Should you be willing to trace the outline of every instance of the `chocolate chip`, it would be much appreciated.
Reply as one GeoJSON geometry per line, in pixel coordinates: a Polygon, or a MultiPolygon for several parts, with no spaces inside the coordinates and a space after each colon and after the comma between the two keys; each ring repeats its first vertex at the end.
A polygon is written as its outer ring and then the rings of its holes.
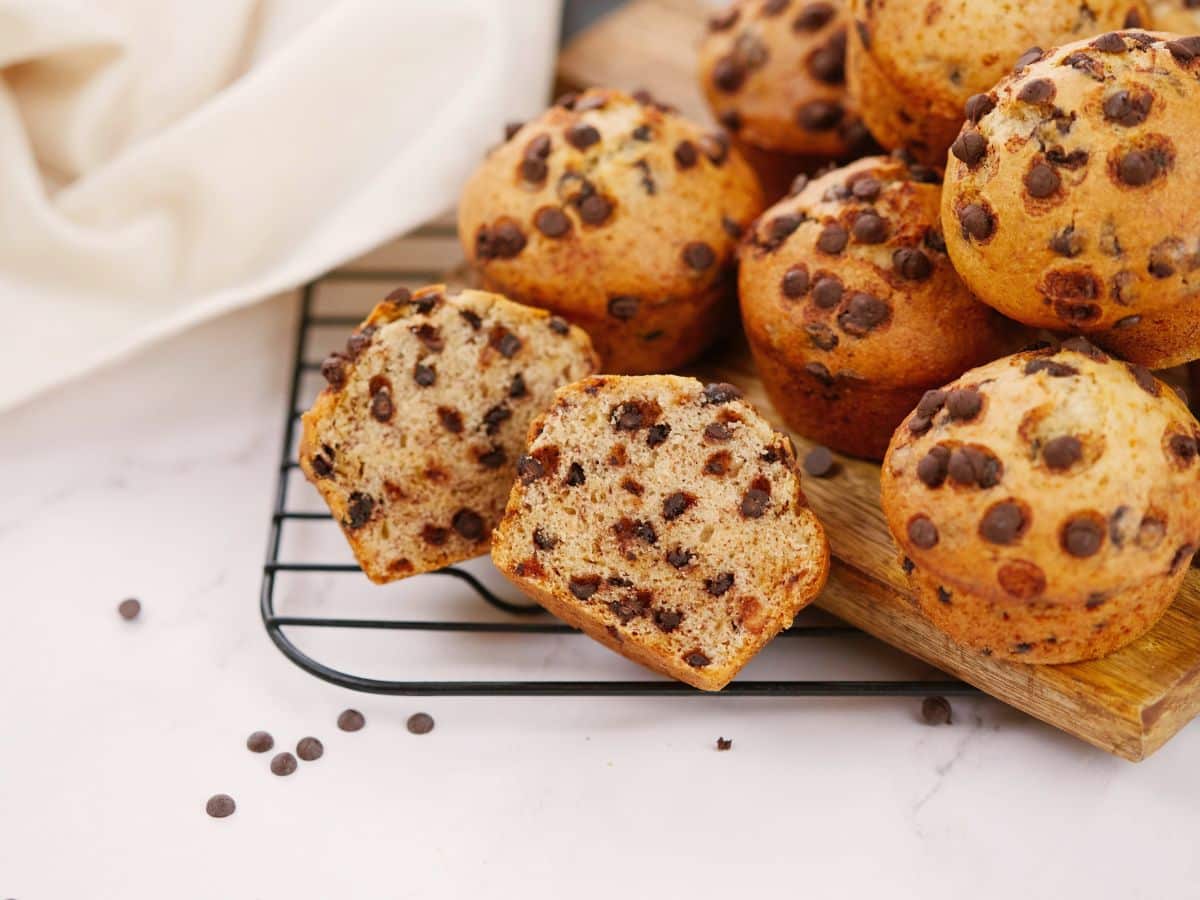
{"type": "Polygon", "coordinates": [[[946,397],[945,406],[950,420],[969,420],[978,415],[982,408],[982,397],[976,388],[963,388],[949,391],[946,397]]]}
{"type": "Polygon", "coordinates": [[[814,49],[809,56],[807,62],[808,71],[817,81],[832,85],[842,85],[845,81],[846,36],[843,30],[832,35],[826,43],[814,49]]]}
{"type": "Polygon", "coordinates": [[[548,325],[554,333],[565,336],[569,333],[570,327],[566,320],[558,316],[551,316],[548,320],[548,325]]]}
{"type": "Polygon", "coordinates": [[[485,469],[497,469],[504,465],[507,458],[505,451],[502,447],[494,446],[483,452],[477,452],[477,460],[485,469]]]}
{"type": "Polygon", "coordinates": [[[663,502],[662,513],[664,520],[673,521],[685,513],[695,502],[695,496],[684,492],[675,492],[667,497],[663,502]]]}
{"type": "Polygon", "coordinates": [[[463,432],[463,423],[461,415],[457,410],[439,405],[437,412],[441,425],[449,432],[457,434],[463,432]]]}
{"type": "Polygon", "coordinates": [[[558,207],[541,207],[536,213],[534,220],[535,227],[544,235],[550,238],[560,238],[569,232],[571,226],[569,218],[558,207]]]}
{"type": "Polygon", "coordinates": [[[801,264],[791,266],[785,273],[781,282],[781,288],[783,295],[791,299],[797,299],[803,296],[809,289],[810,281],[807,269],[801,264]]]}
{"type": "Polygon", "coordinates": [[[1148,152],[1134,150],[1128,153],[1119,161],[1117,169],[1118,175],[1121,181],[1130,186],[1139,187],[1150,183],[1159,173],[1159,166],[1154,156],[1148,152]]]}
{"type": "Polygon", "coordinates": [[[485,427],[485,433],[492,436],[498,432],[502,424],[512,418],[512,412],[505,404],[497,404],[486,411],[482,418],[482,423],[485,427]]]}
{"type": "Polygon", "coordinates": [[[828,24],[835,17],[836,11],[829,2],[815,2],[806,4],[798,13],[792,24],[793,29],[799,31],[816,31],[828,24]]]}
{"type": "Polygon", "coordinates": [[[1153,97],[1148,93],[1141,92],[1135,93],[1125,90],[1120,90],[1110,95],[1104,100],[1103,109],[1105,118],[1123,126],[1130,127],[1140,124],[1147,118],[1153,103],[1153,97]]]}
{"type": "Polygon", "coordinates": [[[343,388],[346,382],[345,359],[339,354],[335,353],[329,355],[321,364],[321,373],[331,387],[336,390],[343,388]]]}
{"type": "Polygon", "coordinates": [[[517,473],[523,484],[529,484],[544,477],[545,473],[545,468],[541,461],[533,456],[527,455],[523,455],[518,458],[517,465],[517,473]]]}
{"type": "Polygon", "coordinates": [[[824,478],[836,473],[837,463],[829,449],[819,445],[812,448],[806,455],[803,462],[804,471],[812,477],[824,478]]]}
{"type": "Polygon", "coordinates": [[[121,601],[118,605],[117,610],[121,618],[127,621],[135,619],[139,616],[141,609],[141,604],[139,600],[135,598],[128,598],[121,601]]]}
{"type": "Polygon", "coordinates": [[[978,124],[980,120],[995,108],[996,102],[989,94],[981,93],[970,96],[965,105],[965,117],[973,124],[978,124]]]}
{"type": "Polygon", "coordinates": [[[656,447],[665,442],[671,431],[670,425],[665,423],[661,423],[650,427],[647,433],[646,443],[648,447],[656,447]]]}
{"type": "Polygon", "coordinates": [[[1075,231],[1073,226],[1067,226],[1051,238],[1049,245],[1051,250],[1062,257],[1073,258],[1083,252],[1083,244],[1081,236],[1075,231]]]}
{"type": "Polygon", "coordinates": [[[1090,517],[1079,517],[1068,522],[1062,532],[1061,538],[1063,549],[1071,555],[1077,558],[1087,558],[1098,552],[1103,542],[1104,532],[1103,526],[1090,517]]]}
{"type": "Polygon", "coordinates": [[[684,661],[690,666],[694,668],[702,668],[708,666],[711,662],[708,656],[700,651],[696,650],[688,653],[684,656],[684,661]]]}
{"type": "Polygon", "coordinates": [[[799,108],[796,116],[798,124],[804,129],[811,132],[829,131],[835,128],[842,120],[844,116],[844,109],[838,103],[822,100],[814,100],[808,102],[799,108]]]}
{"type": "Polygon", "coordinates": [[[317,455],[311,458],[311,466],[315,474],[320,478],[326,478],[333,474],[333,464],[325,456],[317,455]]]}
{"type": "Polygon", "coordinates": [[[698,161],[698,154],[697,149],[694,143],[688,140],[683,140],[675,147],[674,156],[676,162],[681,169],[688,169],[694,166],[698,161]]]}
{"type": "Polygon", "coordinates": [[[696,554],[691,551],[677,546],[666,554],[666,559],[670,565],[678,569],[686,567],[695,558],[696,554]]]}
{"type": "Polygon", "coordinates": [[[922,701],[921,714],[923,722],[928,725],[935,726],[952,724],[952,708],[946,698],[939,696],[927,697],[922,701]]]}
{"type": "Polygon", "coordinates": [[[737,222],[727,216],[723,216],[721,222],[722,228],[728,236],[735,240],[739,240],[742,236],[743,232],[742,226],[737,222]]]}
{"type": "Polygon", "coordinates": [[[940,487],[945,481],[947,476],[950,456],[950,452],[947,448],[940,446],[935,446],[919,461],[916,470],[917,476],[927,487],[934,488],[940,487]]]}
{"type": "Polygon", "coordinates": [[[705,588],[708,593],[713,596],[721,596],[727,592],[732,586],[734,582],[734,575],[731,571],[718,574],[715,578],[710,578],[705,580],[705,588]]]}
{"type": "Polygon", "coordinates": [[[569,467],[565,480],[566,486],[578,486],[586,483],[586,477],[582,466],[577,462],[572,462],[569,467]]]}
{"type": "Polygon", "coordinates": [[[919,281],[929,278],[933,272],[933,264],[927,255],[920,250],[906,247],[902,247],[893,252],[893,266],[900,275],[908,280],[919,281]]]}
{"type": "Polygon", "coordinates": [[[281,752],[273,757],[270,763],[270,771],[277,776],[287,776],[294,773],[298,766],[296,758],[289,752],[281,752]]]}
{"type": "Polygon", "coordinates": [[[421,534],[422,539],[428,544],[434,546],[443,546],[449,538],[449,532],[446,528],[428,523],[422,527],[421,534]]]}
{"type": "Polygon", "coordinates": [[[210,817],[217,818],[224,818],[233,814],[236,809],[236,804],[233,798],[227,794],[215,794],[208,799],[206,803],[206,812],[210,817]]]}
{"type": "Polygon", "coordinates": [[[471,309],[459,309],[459,315],[472,329],[477,331],[481,327],[482,321],[481,317],[471,309]]]}
{"type": "Polygon", "coordinates": [[[964,129],[951,146],[951,150],[954,156],[971,167],[977,165],[986,155],[988,147],[988,141],[978,131],[971,129],[964,129]]]}
{"type": "Polygon", "coordinates": [[[737,133],[741,128],[743,123],[740,113],[736,110],[730,109],[721,112],[718,116],[718,120],[724,128],[733,133],[737,133]]]}
{"type": "Polygon", "coordinates": [[[704,434],[705,438],[714,441],[722,442],[727,441],[732,437],[732,433],[728,427],[724,424],[719,422],[712,422],[706,428],[704,434]]]}
{"type": "Polygon", "coordinates": [[[600,225],[608,219],[613,210],[612,204],[599,194],[592,194],[582,199],[579,205],[579,213],[582,220],[589,225],[600,225]]]}
{"type": "Polygon", "coordinates": [[[524,397],[528,394],[527,386],[522,373],[517,372],[512,377],[508,391],[508,396],[513,399],[519,399],[524,397]]]}
{"type": "Polygon", "coordinates": [[[958,447],[950,453],[947,468],[948,477],[957,484],[965,486],[976,486],[986,489],[994,486],[999,480],[999,462],[992,456],[974,447],[958,447]]]}
{"type": "Polygon", "coordinates": [[[363,527],[371,518],[374,508],[374,501],[372,497],[363,493],[356,491],[350,494],[345,523],[348,528],[355,529],[363,527]]]}
{"type": "Polygon", "coordinates": [[[772,247],[776,247],[782,244],[791,234],[795,232],[804,221],[804,217],[798,214],[790,213],[784,213],[773,218],[767,225],[768,235],[768,244],[772,247]]]}
{"type": "Polygon", "coordinates": [[[582,601],[587,601],[596,593],[600,585],[600,580],[598,576],[588,576],[586,577],[572,577],[568,583],[568,587],[572,595],[582,601]]]}
{"type": "Polygon", "coordinates": [[[1010,544],[1026,531],[1027,523],[1023,509],[1018,503],[1010,500],[994,504],[985,514],[981,521],[979,530],[981,537],[991,543],[1003,545],[1010,544]]]}
{"type": "Polygon", "coordinates": [[[1090,46],[1102,52],[1111,53],[1122,53],[1126,52],[1127,48],[1121,36],[1113,31],[1100,36],[1091,42],[1090,46]]]}
{"type": "Polygon", "coordinates": [[[354,709],[348,709],[339,714],[336,724],[339,729],[346,732],[356,732],[362,729],[365,724],[365,719],[362,713],[354,709]]]}
{"type": "Polygon", "coordinates": [[[885,220],[876,214],[869,212],[858,215],[853,224],[853,233],[856,240],[861,243],[868,244],[878,244],[884,242],[888,235],[888,226],[885,220]]]}
{"type": "Polygon", "coordinates": [[[612,422],[617,431],[635,431],[644,426],[644,414],[641,404],[634,402],[625,402],[615,408],[612,415],[612,422]]]}
{"type": "Polygon", "coordinates": [[[394,406],[392,400],[390,390],[384,389],[374,394],[371,399],[370,406],[370,415],[377,421],[381,423],[387,423],[392,419],[394,412],[394,406]]]}
{"type": "Polygon", "coordinates": [[[1157,397],[1160,395],[1160,385],[1149,369],[1139,365],[1131,364],[1127,363],[1126,366],[1138,386],[1152,396],[1157,397]]]}
{"type": "Polygon", "coordinates": [[[861,338],[889,319],[891,312],[890,307],[883,301],[867,293],[859,292],[852,296],[846,309],[837,318],[839,326],[847,333],[861,338]]]}
{"type": "Polygon", "coordinates": [[[1061,184],[1060,176],[1050,165],[1044,162],[1034,164],[1026,174],[1024,181],[1027,192],[1032,196],[1039,199],[1049,197],[1057,191],[1061,184]]]}
{"type": "Polygon", "coordinates": [[[683,614],[676,610],[664,610],[660,609],[654,611],[652,618],[657,628],[665,633],[672,633],[681,623],[683,618],[683,614]]]}
{"type": "Polygon", "coordinates": [[[1169,440],[1168,445],[1171,453],[1185,466],[1189,465],[1196,458],[1198,451],[1198,445],[1195,438],[1180,434],[1173,434],[1169,440]]]}
{"type": "Polygon", "coordinates": [[[565,135],[567,142],[577,149],[582,151],[599,142],[601,138],[599,131],[592,125],[585,123],[577,123],[566,130],[565,135]]]}
{"type": "Polygon", "coordinates": [[[622,295],[610,299],[607,308],[609,315],[620,320],[629,320],[636,316],[640,306],[640,300],[633,296],[622,295]]]}
{"type": "Polygon", "coordinates": [[[747,518],[761,518],[769,504],[770,498],[767,492],[758,488],[750,488],[743,496],[740,506],[741,514],[747,518]]]}
{"type": "Polygon", "coordinates": [[[1113,326],[1114,329],[1122,329],[1135,326],[1140,323],[1142,317],[1139,315],[1131,315],[1122,318],[1115,322],[1113,326]]]}
{"type": "Polygon", "coordinates": [[[1028,66],[1041,59],[1044,51],[1039,47],[1035,46],[1024,52],[1017,60],[1014,66],[1013,72],[1018,73],[1028,66]]]}
{"type": "Polygon", "coordinates": [[[433,730],[435,726],[435,722],[432,716],[426,713],[421,712],[411,715],[406,722],[406,728],[411,734],[418,735],[423,735],[427,734],[433,730]]]}
{"type": "Polygon", "coordinates": [[[726,56],[717,60],[713,67],[712,78],[714,86],[719,90],[726,93],[734,93],[740,89],[746,77],[746,72],[743,66],[731,56],[726,56]]]}
{"type": "Polygon", "coordinates": [[[840,302],[843,294],[843,285],[836,277],[828,276],[819,278],[814,285],[812,294],[813,300],[817,307],[825,309],[835,308],[840,302]]]}
{"type": "Polygon", "coordinates": [[[1029,375],[1044,372],[1051,377],[1071,377],[1079,374],[1077,368],[1049,359],[1035,359],[1025,363],[1024,374],[1029,375]]]}
{"type": "Polygon", "coordinates": [[[828,367],[821,363],[817,362],[810,362],[805,365],[804,369],[808,374],[827,387],[832,385],[835,380],[828,367]]]}
{"type": "Polygon", "coordinates": [[[1065,435],[1051,439],[1043,446],[1043,457],[1047,466],[1054,470],[1064,470],[1068,469],[1082,458],[1082,444],[1077,437],[1065,435]]]}
{"type": "Polygon", "coordinates": [[[741,398],[743,393],[736,385],[721,383],[707,383],[703,389],[704,405],[722,405],[741,398]]]}
{"type": "Polygon", "coordinates": [[[845,228],[838,224],[832,223],[824,227],[818,238],[817,245],[818,249],[825,253],[833,255],[840,254],[848,243],[848,234],[845,228]]]}
{"type": "Polygon", "coordinates": [[[519,255],[526,245],[526,238],[518,225],[510,221],[501,221],[489,229],[481,229],[477,236],[477,254],[482,259],[510,259],[519,255]]]}
{"type": "Polygon", "coordinates": [[[1094,361],[1102,363],[1108,361],[1107,355],[1083,336],[1076,336],[1062,342],[1061,349],[1079,353],[1094,361]]]}
{"type": "Polygon", "coordinates": [[[1186,65],[1200,57],[1200,36],[1191,36],[1169,41],[1163,45],[1181,65],[1186,65]]]}
{"type": "Polygon", "coordinates": [[[942,409],[946,402],[947,392],[939,389],[927,390],[919,402],[916,409],[917,415],[926,418],[930,419],[938,412],[942,409]]]}
{"type": "Polygon", "coordinates": [[[1018,93],[1018,99],[1023,102],[1034,104],[1044,103],[1053,99],[1056,94],[1056,86],[1050,79],[1041,78],[1028,81],[1018,93]]]}
{"type": "Polygon", "coordinates": [[[711,267],[716,262],[716,255],[710,246],[703,242],[690,242],[684,246],[682,253],[682,259],[688,267],[696,271],[703,271],[711,267]]]}
{"type": "Polygon", "coordinates": [[[428,323],[423,323],[416,326],[411,326],[409,330],[424,346],[432,352],[441,352],[444,348],[445,344],[438,328],[428,323]]]}
{"type": "Polygon", "coordinates": [[[465,508],[459,510],[454,514],[451,524],[455,531],[463,538],[470,541],[477,541],[483,537],[486,529],[482,517],[473,510],[465,508]]]}
{"type": "Polygon", "coordinates": [[[805,333],[809,336],[810,342],[816,348],[827,351],[835,349],[839,343],[839,338],[828,325],[821,323],[809,323],[804,326],[805,333]]]}
{"type": "Polygon", "coordinates": [[[919,515],[911,520],[907,527],[907,534],[910,541],[917,547],[923,549],[931,549],[939,542],[939,534],[937,528],[927,516],[919,515]]]}
{"type": "Polygon", "coordinates": [[[319,739],[310,736],[303,738],[297,743],[296,754],[302,761],[314,761],[321,758],[324,752],[323,744],[319,739]]]}
{"type": "Polygon", "coordinates": [[[965,237],[971,237],[978,241],[983,241],[991,237],[995,229],[995,222],[991,213],[983,206],[979,204],[968,204],[960,210],[959,216],[965,237]]]}
{"type": "Polygon", "coordinates": [[[856,180],[850,189],[852,196],[856,199],[866,202],[872,202],[877,199],[882,189],[882,186],[879,180],[873,177],[864,177],[856,180]]]}
{"type": "Polygon", "coordinates": [[[271,734],[265,731],[255,731],[249,735],[246,741],[246,746],[251,752],[258,753],[266,752],[273,748],[274,744],[274,740],[271,734]]]}
{"type": "Polygon", "coordinates": [[[929,431],[932,423],[929,417],[917,415],[913,415],[910,419],[907,426],[910,432],[915,435],[923,434],[929,431]]]}
{"type": "Polygon", "coordinates": [[[436,372],[433,367],[420,363],[416,363],[413,372],[413,379],[419,386],[424,387],[432,386],[436,381],[436,372]]]}

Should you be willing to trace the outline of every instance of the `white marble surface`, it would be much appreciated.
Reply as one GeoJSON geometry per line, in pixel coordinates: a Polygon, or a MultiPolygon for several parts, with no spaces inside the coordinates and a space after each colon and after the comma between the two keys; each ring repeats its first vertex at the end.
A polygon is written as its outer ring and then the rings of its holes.
{"type": "MultiPolygon", "coordinates": [[[[1200,727],[1193,725],[1145,764],[1125,764],[989,700],[955,700],[952,727],[924,727],[915,700],[413,699],[352,694],[312,679],[277,653],[260,626],[257,601],[296,306],[279,299],[208,325],[0,418],[0,470],[7,475],[0,530],[5,589],[0,643],[0,897],[30,900],[89,898],[702,897],[1199,897],[1200,727]],[[268,728],[287,749],[307,733],[325,741],[326,757],[280,779],[242,745],[248,732],[268,728]],[[233,794],[239,810],[226,821],[206,817],[203,803],[214,791],[233,794]],[[364,711],[368,726],[356,735],[338,732],[333,720],[348,705],[364,711]],[[438,727],[426,737],[407,734],[404,720],[418,709],[433,714],[438,727]],[[145,604],[140,621],[122,622],[114,606],[130,594],[145,604]],[[717,736],[733,737],[732,752],[714,751],[717,736]]],[[[637,677],[632,667],[578,637],[517,641],[392,635],[321,636],[309,645],[332,662],[395,676],[637,677]]],[[[430,580],[382,590],[340,576],[281,587],[281,610],[393,614],[402,610],[485,615],[452,583],[430,580]]],[[[860,637],[832,642],[778,641],[748,674],[817,677],[913,677],[924,669],[860,637]]],[[[290,551],[342,553],[329,534],[313,533],[290,551]]]]}

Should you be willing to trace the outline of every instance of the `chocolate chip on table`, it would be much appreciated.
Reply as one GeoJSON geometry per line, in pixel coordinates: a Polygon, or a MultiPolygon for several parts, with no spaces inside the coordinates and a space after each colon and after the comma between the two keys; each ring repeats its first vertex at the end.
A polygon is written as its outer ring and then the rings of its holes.
{"type": "Polygon", "coordinates": [[[837,463],[829,449],[823,446],[818,445],[809,450],[804,459],[803,466],[806,473],[814,478],[824,478],[836,473],[837,463]]]}
{"type": "Polygon", "coordinates": [[[337,719],[337,726],[340,730],[348,732],[355,732],[362,729],[365,724],[365,719],[362,713],[354,709],[348,709],[340,713],[337,719]]]}
{"type": "Polygon", "coordinates": [[[135,619],[139,616],[141,609],[141,604],[139,600],[135,598],[128,598],[121,601],[118,605],[117,610],[122,619],[129,621],[135,619]]]}
{"type": "Polygon", "coordinates": [[[716,261],[716,255],[710,246],[705,242],[694,241],[685,245],[682,252],[682,259],[688,267],[696,271],[704,271],[711,267],[716,261]]]}
{"type": "Polygon", "coordinates": [[[565,136],[568,143],[579,150],[584,150],[600,141],[601,137],[599,131],[592,125],[585,123],[578,123],[567,129],[565,136]]]}
{"type": "Polygon", "coordinates": [[[840,254],[848,243],[848,232],[840,224],[832,223],[824,227],[818,238],[817,245],[818,249],[825,253],[833,255],[840,254]]]}
{"type": "Polygon", "coordinates": [[[224,818],[233,814],[236,809],[236,804],[233,798],[227,794],[215,794],[208,799],[205,807],[207,815],[214,818],[224,818]]]}
{"type": "Polygon", "coordinates": [[[262,730],[251,733],[247,738],[246,743],[247,748],[252,752],[257,753],[262,753],[271,750],[274,746],[274,740],[271,734],[262,730]]]}
{"type": "Polygon", "coordinates": [[[876,214],[869,211],[858,216],[853,223],[853,233],[856,240],[864,244],[878,244],[884,242],[888,235],[888,226],[885,220],[876,214]]]}
{"type": "Polygon", "coordinates": [[[1050,469],[1059,471],[1068,469],[1082,458],[1082,444],[1078,438],[1070,435],[1063,435],[1052,439],[1043,446],[1043,458],[1046,464],[1050,469]]]}
{"type": "Polygon", "coordinates": [[[982,205],[973,203],[967,205],[960,210],[959,218],[965,235],[982,242],[992,236],[995,229],[995,220],[991,213],[982,205]]]}
{"type": "Polygon", "coordinates": [[[979,528],[980,536],[988,542],[1001,545],[1010,544],[1026,531],[1027,523],[1022,507],[1014,501],[1002,501],[990,507],[982,519],[979,528]]]}
{"type": "Polygon", "coordinates": [[[922,719],[925,724],[935,726],[952,724],[952,712],[951,705],[945,697],[937,696],[933,696],[924,698],[921,708],[922,719]]]}
{"type": "Polygon", "coordinates": [[[937,528],[929,518],[923,515],[918,515],[911,520],[907,527],[907,534],[910,541],[917,547],[923,549],[930,549],[938,544],[939,536],[937,528]]]}
{"type": "Polygon", "coordinates": [[[273,757],[270,763],[270,771],[277,776],[287,776],[294,773],[298,766],[295,756],[289,752],[284,751],[273,757]]]}
{"type": "Polygon", "coordinates": [[[547,206],[538,210],[535,215],[534,223],[539,232],[550,238],[560,238],[570,231],[570,220],[560,208],[547,206]]]}
{"type": "Polygon", "coordinates": [[[318,739],[314,737],[309,736],[301,739],[298,743],[296,749],[296,755],[300,760],[307,761],[315,761],[323,756],[324,750],[322,742],[318,739]]]}
{"type": "Polygon", "coordinates": [[[1035,198],[1042,199],[1053,195],[1059,188],[1061,184],[1061,178],[1052,166],[1044,162],[1038,162],[1032,166],[1026,175],[1024,181],[1027,192],[1035,198]]]}
{"type": "Polygon", "coordinates": [[[407,720],[406,727],[409,732],[415,735],[423,735],[432,731],[435,724],[433,717],[426,713],[421,712],[411,715],[407,720]]]}
{"type": "Polygon", "coordinates": [[[965,105],[965,117],[973,124],[978,124],[980,120],[995,108],[996,102],[989,94],[981,93],[970,96],[965,105]]]}
{"type": "Polygon", "coordinates": [[[951,146],[951,150],[954,156],[969,166],[974,167],[983,159],[987,152],[988,142],[978,131],[971,129],[964,129],[951,146]]]}
{"type": "Polygon", "coordinates": [[[716,744],[717,751],[727,751],[731,749],[733,745],[733,740],[722,737],[718,737],[716,744]]]}

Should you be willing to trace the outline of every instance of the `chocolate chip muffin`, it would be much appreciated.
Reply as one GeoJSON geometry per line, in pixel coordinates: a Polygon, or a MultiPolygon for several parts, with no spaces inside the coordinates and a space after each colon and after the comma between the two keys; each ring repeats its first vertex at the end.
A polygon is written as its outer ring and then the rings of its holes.
{"type": "Polygon", "coordinates": [[[595,376],[559,390],[550,409],[534,423],[505,514],[494,534],[492,556],[498,567],[517,585],[560,618],[632,660],[704,690],[719,690],[820,591],[827,575],[829,550],[821,525],[806,504],[790,439],[772,429],[731,384],[709,384],[675,376],[595,376]]]}
{"type": "Polygon", "coordinates": [[[941,213],[949,251],[960,274],[981,299],[1014,319],[1051,330],[1094,333],[1096,342],[1134,362],[1158,369],[1200,357],[1200,149],[1195,137],[1200,126],[1200,37],[1181,39],[1127,30],[1072,44],[1045,54],[1030,52],[1017,72],[971,102],[971,119],[953,145],[941,213]]]}
{"type": "Polygon", "coordinates": [[[299,465],[324,498],[344,532],[364,573],[380,584],[437,568],[487,552],[489,535],[503,511],[529,422],[548,405],[555,388],[595,371],[598,363],[585,332],[543,311],[521,306],[494,294],[471,290],[456,293],[438,284],[413,293],[400,288],[376,307],[341,352],[330,355],[321,368],[329,384],[304,416],[299,465]]]}
{"type": "Polygon", "coordinates": [[[641,101],[612,90],[591,90],[579,96],[568,96],[492,152],[466,185],[459,208],[459,234],[471,262],[478,268],[486,285],[516,299],[563,315],[589,332],[608,372],[657,372],[679,366],[698,355],[732,320],[733,262],[737,239],[762,207],[761,192],[753,172],[722,133],[710,134],[652,100],[641,101]]]}
{"type": "Polygon", "coordinates": [[[809,156],[842,158],[867,153],[874,144],[857,114],[847,107],[844,64],[849,16],[845,2],[805,2],[801,0],[741,0],[709,18],[709,30],[700,52],[700,77],[705,96],[718,121],[740,140],[764,150],[809,156]]]}
{"type": "Polygon", "coordinates": [[[895,435],[882,469],[882,502],[887,521],[903,553],[917,602],[931,621],[962,645],[992,656],[1034,663],[1063,663],[1099,657],[1120,648],[1148,630],[1175,598],[1200,540],[1200,426],[1176,394],[1145,369],[1110,357],[1078,336],[1060,346],[1022,353],[992,362],[927,395],[895,435]]]}
{"type": "Polygon", "coordinates": [[[847,66],[850,94],[869,130],[887,148],[905,147],[921,161],[941,165],[963,121],[965,103],[973,95],[990,90],[1032,46],[1050,47],[1116,28],[1141,26],[1147,20],[1143,0],[1096,0],[1082,4],[1076,0],[1033,0],[1019,5],[993,0],[890,0],[886,3],[850,0],[856,27],[851,30],[847,66]]]}
{"type": "Polygon", "coordinates": [[[1186,35],[1200,34],[1200,0],[1150,0],[1150,27],[1160,31],[1186,35]]]}
{"type": "Polygon", "coordinates": [[[766,211],[742,247],[739,283],[743,322],[761,378],[776,408],[795,431],[850,455],[881,459],[893,431],[925,392],[975,365],[1015,349],[1011,326],[971,294],[951,267],[939,225],[940,172],[895,158],[869,157],[798,186],[800,191],[766,211]]]}

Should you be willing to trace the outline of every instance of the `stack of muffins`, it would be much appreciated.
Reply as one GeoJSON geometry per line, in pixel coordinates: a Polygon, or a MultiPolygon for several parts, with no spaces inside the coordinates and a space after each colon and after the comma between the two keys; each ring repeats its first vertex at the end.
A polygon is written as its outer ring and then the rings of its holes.
{"type": "Polygon", "coordinates": [[[881,461],[882,503],[915,598],[930,620],[967,649],[1031,663],[1064,663],[1105,655],[1144,634],[1175,597],[1200,540],[1200,426],[1175,391],[1150,371],[1200,360],[1200,36],[1200,12],[1190,3],[1033,1],[1016,16],[1010,3],[744,0],[713,16],[700,55],[700,81],[721,130],[705,131],[653,97],[599,89],[565,97],[490,153],[466,186],[459,209],[460,239],[487,293],[431,289],[377,310],[330,368],[331,386],[306,419],[301,463],[330,501],[368,573],[381,582],[475,555],[483,541],[503,573],[552,611],[629,658],[707,690],[721,687],[822,588],[829,546],[801,490],[794,449],[730,386],[670,376],[741,323],[771,402],[794,431],[846,454],[881,461]],[[415,418],[437,445],[404,436],[415,418]]]}

